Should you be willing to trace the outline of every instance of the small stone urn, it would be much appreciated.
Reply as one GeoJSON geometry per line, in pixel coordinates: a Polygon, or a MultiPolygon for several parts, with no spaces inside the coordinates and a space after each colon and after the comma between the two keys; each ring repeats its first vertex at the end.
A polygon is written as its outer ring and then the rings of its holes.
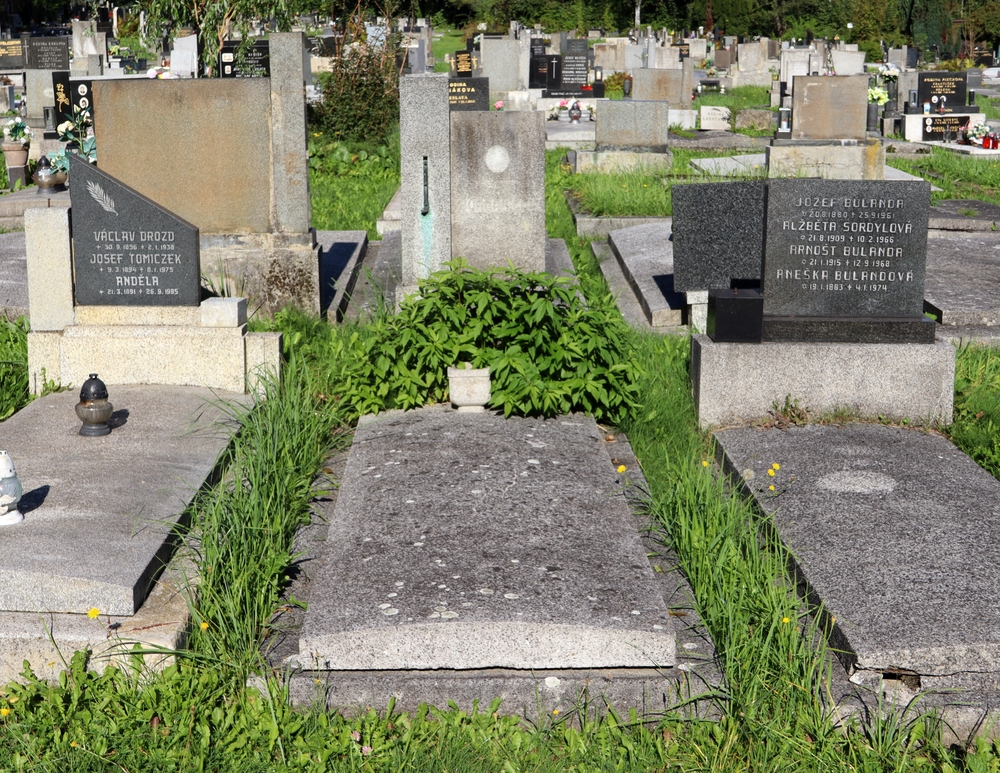
{"type": "Polygon", "coordinates": [[[23,521],[23,516],[18,509],[19,503],[22,497],[23,490],[13,462],[7,451],[0,451],[0,526],[12,525],[23,521]]]}
{"type": "Polygon", "coordinates": [[[108,394],[106,386],[103,381],[98,378],[97,374],[90,374],[89,379],[83,383],[80,394],[80,401],[75,407],[75,412],[83,424],[78,434],[91,437],[108,435],[112,431],[107,421],[111,418],[113,411],[113,406],[108,400],[108,394]]]}
{"type": "Polygon", "coordinates": [[[448,367],[449,392],[451,402],[459,412],[479,412],[483,411],[491,396],[490,368],[472,369],[467,362],[463,368],[448,367]]]}

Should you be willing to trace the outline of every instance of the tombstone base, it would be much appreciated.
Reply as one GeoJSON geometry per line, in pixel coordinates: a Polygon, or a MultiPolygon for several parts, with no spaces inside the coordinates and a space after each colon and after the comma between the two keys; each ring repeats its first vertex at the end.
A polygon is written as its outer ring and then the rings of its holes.
{"type": "Polygon", "coordinates": [[[768,416],[792,399],[816,416],[841,410],[868,417],[881,416],[927,424],[948,424],[952,423],[956,348],[944,341],[932,344],[776,343],[747,344],[714,342],[706,335],[691,336],[691,382],[700,427],[737,425],[768,416]]]}
{"type": "Polygon", "coordinates": [[[935,340],[936,323],[927,317],[905,318],[800,317],[780,316],[763,316],[762,340],[768,342],[853,343],[933,344],[935,340]]]}
{"type": "Polygon", "coordinates": [[[885,148],[878,139],[863,141],[804,141],[776,139],[767,149],[768,177],[843,179],[866,180],[884,180],[885,158],[885,148]]]}

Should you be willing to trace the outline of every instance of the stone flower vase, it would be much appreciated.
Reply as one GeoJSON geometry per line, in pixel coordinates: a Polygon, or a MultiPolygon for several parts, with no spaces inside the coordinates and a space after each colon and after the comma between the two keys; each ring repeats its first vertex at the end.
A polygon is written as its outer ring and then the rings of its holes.
{"type": "Polygon", "coordinates": [[[875,102],[870,102],[867,106],[867,131],[876,132],[878,128],[878,123],[879,105],[875,102]]]}
{"type": "Polygon", "coordinates": [[[23,145],[18,141],[3,141],[1,145],[5,158],[7,168],[24,166],[28,163],[29,145],[23,145]]]}
{"type": "Polygon", "coordinates": [[[473,369],[468,367],[460,368],[448,367],[449,392],[451,403],[461,412],[479,412],[483,411],[491,396],[490,368],[473,369]]]}

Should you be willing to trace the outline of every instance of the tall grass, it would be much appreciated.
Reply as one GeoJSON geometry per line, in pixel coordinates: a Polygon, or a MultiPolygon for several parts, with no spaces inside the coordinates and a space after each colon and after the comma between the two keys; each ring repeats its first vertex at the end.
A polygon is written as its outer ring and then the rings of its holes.
{"type": "Polygon", "coordinates": [[[891,166],[927,179],[934,186],[940,188],[941,192],[932,192],[932,201],[947,199],[977,199],[1000,205],[1000,159],[964,156],[939,148],[933,148],[930,154],[906,158],[892,154],[886,154],[886,161],[891,166]]]}
{"type": "Polygon", "coordinates": [[[0,422],[9,417],[30,401],[27,354],[27,334],[30,328],[27,319],[22,317],[16,321],[10,321],[0,316],[0,422]]]}

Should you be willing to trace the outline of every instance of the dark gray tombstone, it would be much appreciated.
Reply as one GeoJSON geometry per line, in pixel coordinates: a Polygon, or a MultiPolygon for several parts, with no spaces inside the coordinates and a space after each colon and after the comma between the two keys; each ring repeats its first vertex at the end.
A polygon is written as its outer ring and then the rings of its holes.
{"type": "Polygon", "coordinates": [[[922,182],[793,179],[769,181],[762,291],[764,298],[764,341],[914,342],[934,343],[934,324],[923,317],[930,184],[922,182]]]}
{"type": "Polygon", "coordinates": [[[683,60],[690,57],[690,43],[679,43],[674,45],[674,47],[679,49],[679,58],[683,60]]]}
{"type": "Polygon", "coordinates": [[[240,41],[224,41],[219,53],[219,68],[220,76],[224,78],[259,77],[270,77],[269,44],[267,39],[253,41],[252,46],[243,48],[240,41]]]}
{"type": "Polygon", "coordinates": [[[200,262],[198,229],[116,179],[76,156],[70,155],[70,182],[73,201],[72,231],[75,283],[75,302],[79,305],[173,306],[197,306],[200,302],[200,262]]]}
{"type": "Polygon", "coordinates": [[[693,292],[719,288],[730,288],[735,284],[750,284],[760,281],[764,247],[766,186],[763,180],[715,183],[678,184],[672,188],[673,220],[674,289],[681,292],[693,292]]]}
{"type": "Polygon", "coordinates": [[[926,102],[930,102],[930,109],[931,113],[969,112],[966,106],[967,96],[967,76],[965,72],[934,72],[922,72],[918,74],[918,102],[922,105],[926,102]]]}
{"type": "Polygon", "coordinates": [[[451,111],[464,111],[473,110],[488,111],[490,107],[489,78],[485,77],[478,77],[474,78],[449,78],[449,107],[451,111]]]}
{"type": "Polygon", "coordinates": [[[460,78],[471,78],[473,74],[472,52],[468,50],[464,51],[458,50],[455,55],[456,75],[460,78]]]}
{"type": "Polygon", "coordinates": [[[0,69],[19,69],[25,67],[24,45],[22,39],[14,39],[12,40],[0,40],[0,69]]]}
{"type": "Polygon", "coordinates": [[[58,37],[31,37],[26,40],[26,65],[28,69],[61,70],[68,70],[70,66],[70,51],[71,37],[66,36],[58,37]]]}
{"type": "Polygon", "coordinates": [[[946,113],[942,115],[926,114],[922,116],[922,141],[953,142],[958,139],[959,132],[968,128],[970,120],[969,116],[946,113]]]}
{"type": "Polygon", "coordinates": [[[585,39],[568,39],[563,43],[561,53],[565,56],[586,56],[589,49],[588,41],[585,39]]]}

